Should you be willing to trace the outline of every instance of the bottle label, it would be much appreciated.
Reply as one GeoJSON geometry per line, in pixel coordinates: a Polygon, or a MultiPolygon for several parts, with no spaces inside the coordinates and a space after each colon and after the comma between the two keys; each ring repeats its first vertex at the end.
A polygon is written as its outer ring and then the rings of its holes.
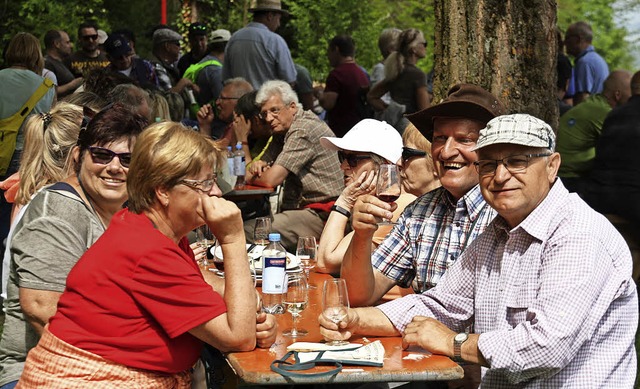
{"type": "Polygon", "coordinates": [[[227,158],[228,167],[230,176],[235,176],[234,159],[235,158],[227,158]]]}
{"type": "Polygon", "coordinates": [[[245,157],[244,155],[240,156],[236,156],[234,159],[235,176],[244,176],[246,168],[245,157]]]}
{"type": "Polygon", "coordinates": [[[272,294],[281,294],[286,292],[286,283],[285,274],[286,258],[280,257],[265,257],[263,260],[264,267],[263,272],[263,276],[262,289],[263,293],[272,294]]]}

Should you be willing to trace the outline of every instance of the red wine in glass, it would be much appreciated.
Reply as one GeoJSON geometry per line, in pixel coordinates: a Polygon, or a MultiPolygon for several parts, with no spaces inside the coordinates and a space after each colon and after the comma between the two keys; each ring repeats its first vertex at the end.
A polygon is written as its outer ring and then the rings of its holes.
{"type": "MultiPolygon", "coordinates": [[[[389,203],[397,200],[401,193],[401,186],[397,166],[394,164],[380,164],[376,186],[376,196],[381,200],[389,203]]],[[[383,219],[382,222],[378,223],[380,225],[396,224],[389,220],[383,219]]]]}
{"type": "Polygon", "coordinates": [[[379,199],[385,202],[390,203],[396,201],[399,197],[399,195],[389,194],[381,194],[377,196],[379,199]]]}

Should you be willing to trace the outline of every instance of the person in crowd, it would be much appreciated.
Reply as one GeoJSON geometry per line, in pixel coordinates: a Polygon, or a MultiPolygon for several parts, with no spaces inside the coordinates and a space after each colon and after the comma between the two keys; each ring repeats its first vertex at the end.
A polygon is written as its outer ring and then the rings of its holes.
{"type": "Polygon", "coordinates": [[[147,123],[143,118],[133,114],[127,107],[115,105],[108,109],[101,111],[81,127],[72,155],[74,163],[74,173],[64,180],[39,192],[30,203],[14,231],[10,247],[11,253],[10,271],[5,304],[5,325],[0,344],[0,386],[16,381],[20,377],[28,351],[36,345],[44,327],[55,312],[58,300],[65,288],[67,276],[80,257],[104,231],[109,224],[113,215],[122,208],[127,198],[126,183],[131,150],[138,135],[147,123]]]}
{"type": "MultiPolygon", "coordinates": [[[[294,253],[298,236],[309,236],[320,237],[331,207],[344,188],[339,162],[335,153],[320,146],[319,139],[324,136],[334,136],[330,128],[313,113],[302,109],[292,88],[286,81],[273,80],[264,84],[257,93],[256,102],[261,108],[260,117],[268,123],[273,135],[273,140],[259,161],[253,162],[247,169],[245,177],[248,183],[273,188],[284,183],[283,201],[280,208],[284,211],[273,215],[272,229],[281,233],[283,247],[294,253]]],[[[245,232],[249,241],[253,242],[253,231],[255,219],[244,222],[245,232]]]]}
{"type": "MultiPolygon", "coordinates": [[[[204,341],[222,352],[251,350],[257,346],[270,347],[276,337],[275,321],[256,323],[257,297],[246,256],[240,213],[234,203],[221,199],[214,171],[218,154],[212,143],[178,123],[166,122],[152,125],[140,135],[130,159],[130,171],[127,178],[128,208],[118,212],[105,232],[81,258],[68,276],[66,290],[59,299],[58,307],[36,348],[29,355],[19,385],[57,387],[104,385],[118,387],[134,381],[141,387],[162,387],[189,388],[190,369],[199,357],[204,341]],[[206,223],[217,238],[225,259],[225,279],[208,274],[203,276],[188,245],[186,233],[206,223]],[[96,371],[96,362],[102,367],[96,371]]],[[[266,313],[259,313],[266,320],[266,313]]]]}
{"type": "Polygon", "coordinates": [[[181,56],[177,64],[177,68],[180,74],[184,74],[188,67],[201,61],[208,51],[208,28],[204,23],[198,22],[194,22],[189,25],[187,38],[191,50],[185,54],[181,56]]]}
{"type": "Polygon", "coordinates": [[[114,87],[109,93],[106,100],[110,103],[119,103],[127,107],[135,114],[137,114],[143,117],[149,122],[156,117],[152,115],[152,111],[150,105],[150,98],[148,92],[132,84],[121,84],[114,87]]]}
{"type": "Polygon", "coordinates": [[[234,109],[234,114],[233,129],[237,141],[241,142],[248,166],[255,160],[259,160],[272,140],[270,127],[265,121],[260,118],[260,108],[255,101],[258,91],[252,91],[245,94],[239,98],[234,109]]]}
{"type": "Polygon", "coordinates": [[[125,28],[121,28],[112,31],[112,34],[122,35],[126,39],[134,57],[139,57],[136,53],[136,39],[135,34],[132,30],[125,28]]]}
{"type": "MultiPolygon", "coordinates": [[[[22,107],[38,90],[45,81],[41,75],[44,65],[44,61],[38,39],[31,34],[22,32],[13,36],[8,45],[5,54],[5,61],[8,67],[0,71],[0,119],[7,119],[18,113],[22,107]]],[[[24,120],[18,130],[15,143],[9,142],[9,136],[0,146],[4,156],[0,170],[0,181],[3,181],[18,171],[19,165],[24,144],[24,120]]],[[[9,231],[12,206],[6,199],[3,191],[0,195],[0,241],[4,250],[4,241],[9,231]]],[[[30,113],[43,113],[48,112],[55,101],[55,90],[52,85],[37,102],[30,113]]]]}
{"type": "Polygon", "coordinates": [[[148,91],[150,101],[151,115],[155,122],[166,121],[172,121],[171,114],[169,104],[163,93],[157,90],[148,91]]]}
{"type": "Polygon", "coordinates": [[[96,112],[98,112],[104,108],[108,104],[106,99],[103,98],[92,92],[86,91],[79,91],[81,92],[76,92],[63,98],[62,101],[82,107],[87,107],[96,112]]]}
{"type": "Polygon", "coordinates": [[[102,30],[103,29],[99,29],[97,30],[98,38],[97,40],[98,44],[98,49],[102,52],[106,51],[105,50],[104,45],[109,36],[106,31],[102,30]]]}
{"type": "Polygon", "coordinates": [[[360,96],[369,89],[369,79],[355,61],[355,43],[349,35],[336,35],[329,43],[327,53],[330,65],[333,69],[328,75],[323,93],[319,97],[320,104],[327,112],[328,125],[338,138],[343,136],[363,118],[358,110],[360,96]]]}
{"type": "Polygon", "coordinates": [[[591,95],[603,92],[604,82],[609,74],[609,69],[606,62],[595,50],[592,44],[593,36],[593,32],[590,25],[582,20],[569,26],[565,35],[565,42],[567,53],[574,58],[574,68],[573,76],[574,88],[573,105],[575,106],[591,95]]]}
{"type": "Polygon", "coordinates": [[[152,62],[155,67],[156,75],[158,79],[158,84],[161,89],[165,91],[170,91],[174,93],[182,93],[185,88],[191,88],[198,92],[197,85],[193,84],[189,79],[182,77],[182,73],[177,69],[176,63],[180,56],[180,43],[183,37],[178,33],[166,27],[160,28],[154,31],[152,39],[152,51],[155,58],[152,62]]]}
{"type": "Polygon", "coordinates": [[[122,84],[131,84],[131,79],[123,74],[118,72],[114,72],[105,67],[103,68],[96,68],[89,71],[84,78],[84,83],[81,91],[86,91],[94,93],[104,100],[108,100],[108,94],[112,91],[115,86],[122,84]]]}
{"type": "MultiPolygon", "coordinates": [[[[378,39],[378,47],[382,56],[382,60],[374,65],[371,74],[371,86],[374,86],[385,79],[385,70],[384,62],[391,53],[397,51],[398,45],[398,39],[402,31],[397,28],[386,28],[382,30],[378,39]]],[[[386,99],[390,98],[387,93],[383,99],[388,104],[386,99]]]]}
{"type": "Polygon", "coordinates": [[[362,195],[354,204],[352,226],[355,233],[342,262],[341,275],[347,282],[350,301],[353,306],[373,305],[396,284],[404,288],[411,286],[419,293],[434,287],[440,280],[446,269],[457,261],[464,249],[483,232],[495,215],[495,211],[485,203],[478,185],[478,177],[473,164],[478,158],[472,150],[476,143],[480,131],[488,121],[504,112],[504,108],[497,98],[480,87],[470,84],[457,84],[450,89],[446,98],[439,104],[411,115],[409,119],[432,144],[432,159],[442,187],[425,194],[406,208],[389,235],[376,250],[372,252],[372,238],[378,228],[379,218],[391,218],[395,206],[370,195],[362,195]]]}
{"type": "Polygon", "coordinates": [[[219,29],[211,33],[207,50],[208,54],[196,65],[199,69],[194,77],[199,88],[200,92],[196,97],[197,101],[200,106],[213,103],[217,100],[223,87],[222,70],[222,64],[224,61],[224,54],[225,48],[231,36],[229,30],[219,29]]]}
{"type": "Polygon", "coordinates": [[[404,191],[417,197],[419,197],[439,187],[440,183],[437,172],[434,166],[434,162],[431,156],[432,145],[419,131],[413,124],[409,124],[403,133],[402,137],[403,143],[402,158],[400,166],[400,175],[402,182],[402,187],[404,191]]]}
{"type": "Polygon", "coordinates": [[[483,366],[482,387],[633,387],[637,363],[634,342],[638,319],[638,297],[631,276],[631,257],[625,242],[612,225],[575,195],[568,192],[557,175],[561,157],[554,149],[555,136],[550,126],[531,115],[515,114],[496,117],[481,132],[474,149],[478,154],[476,166],[483,195],[489,205],[498,211],[498,215],[485,232],[473,242],[447,271],[436,287],[422,294],[413,294],[376,307],[350,309],[347,317],[337,326],[320,315],[321,332],[326,339],[348,338],[353,334],[384,336],[403,336],[403,347],[417,346],[434,353],[448,356],[457,361],[483,366]],[[472,333],[464,332],[470,324],[474,325],[472,333]],[[594,352],[596,348],[607,352],[594,352]]]}
{"type": "MultiPolygon", "coordinates": [[[[397,111],[401,114],[411,114],[429,107],[430,103],[425,73],[416,66],[417,61],[425,57],[427,44],[423,34],[420,30],[411,28],[403,31],[398,38],[398,50],[391,53],[384,62],[385,76],[383,81],[376,84],[368,93],[368,101],[376,111],[385,111],[389,105],[382,100],[382,96],[389,92],[391,99],[400,106],[404,106],[404,110],[397,111]]],[[[406,126],[406,121],[390,119],[392,123],[398,122],[402,131],[406,126]]]]}
{"type": "Polygon", "coordinates": [[[233,34],[226,47],[223,70],[223,79],[242,77],[252,84],[253,88],[257,90],[265,81],[279,79],[293,84],[296,80],[296,70],[288,47],[284,39],[274,32],[279,28],[282,15],[288,16],[288,12],[282,9],[280,0],[257,0],[254,7],[248,9],[253,15],[252,22],[233,34]]]}
{"type": "MultiPolygon", "coordinates": [[[[340,266],[346,250],[352,238],[353,232],[345,234],[354,204],[358,197],[364,194],[371,194],[375,195],[377,174],[381,164],[395,164],[400,160],[402,149],[402,140],[398,132],[388,124],[374,119],[363,119],[342,137],[321,137],[320,144],[327,149],[337,151],[340,167],[343,171],[345,187],[332,208],[326,222],[319,241],[317,264],[318,271],[325,273],[339,274],[340,266]]],[[[397,208],[391,221],[395,221],[401,212],[397,208]]]]}
{"type": "Polygon", "coordinates": [[[11,221],[11,229],[7,237],[2,266],[2,298],[7,299],[7,283],[9,275],[10,253],[9,249],[15,226],[26,210],[26,206],[32,198],[42,187],[62,180],[73,173],[73,160],[70,152],[76,143],[83,115],[82,107],[64,102],[58,102],[49,112],[33,115],[27,118],[24,126],[25,138],[25,147],[21,158],[19,171],[15,174],[16,178],[15,189],[6,191],[14,193],[13,198],[8,200],[14,204],[11,221]]]}
{"type": "Polygon", "coordinates": [[[222,140],[220,146],[225,148],[229,145],[234,146],[236,141],[233,129],[234,115],[234,110],[240,97],[253,90],[251,84],[242,78],[226,79],[222,90],[216,101],[216,112],[214,112],[213,107],[209,104],[204,105],[198,112],[198,119],[200,131],[205,135],[217,140],[222,140]]]}
{"type": "Polygon", "coordinates": [[[564,46],[564,40],[560,29],[556,27],[556,34],[558,47],[557,58],[557,99],[560,117],[573,106],[564,100],[567,93],[572,76],[573,71],[573,67],[568,57],[566,56],[564,46]]]}
{"type": "Polygon", "coordinates": [[[107,58],[111,64],[108,67],[109,70],[123,74],[128,77],[138,85],[144,88],[153,88],[158,87],[158,80],[156,75],[154,66],[148,61],[134,56],[133,51],[129,45],[128,41],[124,36],[116,34],[111,34],[104,44],[107,58]]]}
{"type": "Polygon", "coordinates": [[[558,175],[563,179],[563,183],[570,192],[583,193],[594,162],[596,144],[601,133],[604,120],[611,109],[626,103],[631,94],[630,82],[631,78],[631,73],[625,70],[618,70],[611,73],[605,81],[602,93],[597,93],[588,97],[585,101],[571,109],[560,118],[557,143],[557,151],[561,154],[563,162],[559,169],[558,175]]]}
{"type": "Polygon", "coordinates": [[[53,72],[56,76],[57,81],[56,92],[59,99],[74,92],[83,82],[83,77],[75,77],[67,67],[63,63],[64,59],[71,55],[73,46],[68,34],[64,31],[60,30],[48,30],[44,36],[45,50],[46,54],[44,58],[45,62],[45,68],[53,72]]]}
{"type": "Polygon", "coordinates": [[[83,22],[78,28],[78,39],[81,47],[79,51],[74,52],[69,56],[65,58],[64,63],[71,71],[75,77],[84,77],[90,69],[108,67],[109,62],[104,53],[99,48],[98,37],[98,27],[96,23],[92,22],[83,22]]]}
{"type": "Polygon", "coordinates": [[[297,63],[294,63],[297,75],[296,76],[296,81],[294,87],[294,89],[302,106],[303,110],[313,110],[315,101],[313,82],[309,70],[305,67],[297,63]]]}

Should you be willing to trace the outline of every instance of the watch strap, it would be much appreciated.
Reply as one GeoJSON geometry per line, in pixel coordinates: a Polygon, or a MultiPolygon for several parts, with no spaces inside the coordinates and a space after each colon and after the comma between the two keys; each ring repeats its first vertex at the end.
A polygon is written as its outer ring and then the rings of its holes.
{"type": "Polygon", "coordinates": [[[454,355],[452,359],[456,362],[460,363],[465,362],[461,355],[461,348],[463,343],[468,340],[468,334],[464,333],[459,334],[460,335],[464,334],[465,335],[463,340],[459,341],[454,337],[454,355]]]}
{"type": "Polygon", "coordinates": [[[345,216],[345,217],[350,218],[351,216],[351,212],[346,209],[337,205],[334,204],[331,208],[331,211],[334,211],[345,216]]]}

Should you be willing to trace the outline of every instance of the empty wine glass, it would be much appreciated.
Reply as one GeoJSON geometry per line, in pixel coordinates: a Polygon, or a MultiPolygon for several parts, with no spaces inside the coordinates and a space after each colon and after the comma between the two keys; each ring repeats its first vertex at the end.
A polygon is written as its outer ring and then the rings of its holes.
{"type": "Polygon", "coordinates": [[[315,237],[299,237],[297,245],[296,254],[297,258],[300,260],[301,266],[305,274],[307,281],[309,289],[316,289],[315,285],[312,285],[309,281],[309,276],[310,270],[316,266],[317,260],[317,245],[315,237]]]}
{"type": "Polygon", "coordinates": [[[285,273],[285,282],[288,282],[286,293],[284,295],[284,304],[287,311],[291,313],[293,320],[292,328],[283,331],[283,335],[289,337],[301,337],[308,334],[307,330],[297,328],[297,323],[300,316],[303,311],[307,306],[308,302],[308,287],[305,275],[301,273],[285,273]]]}
{"type": "Polygon", "coordinates": [[[265,246],[269,244],[268,236],[271,231],[271,217],[260,217],[256,219],[254,230],[254,244],[259,245],[265,246]]]}
{"type": "Polygon", "coordinates": [[[206,256],[199,265],[200,265],[206,269],[213,258],[212,248],[214,245],[216,240],[207,224],[199,227],[195,230],[196,234],[196,241],[201,248],[205,251],[206,256]]]}
{"type": "MultiPolygon", "coordinates": [[[[322,304],[322,313],[325,318],[336,324],[340,323],[348,314],[349,304],[346,281],[344,279],[334,278],[333,279],[325,280],[323,287],[322,304]]],[[[326,344],[332,346],[342,346],[348,344],[349,342],[342,340],[332,340],[326,344]]]]}
{"type": "MultiPolygon", "coordinates": [[[[401,193],[401,184],[396,164],[381,164],[379,169],[376,187],[376,195],[379,199],[389,203],[396,201],[399,197],[401,193]]],[[[396,223],[384,218],[378,225],[383,225],[396,224],[396,223]]]]}

